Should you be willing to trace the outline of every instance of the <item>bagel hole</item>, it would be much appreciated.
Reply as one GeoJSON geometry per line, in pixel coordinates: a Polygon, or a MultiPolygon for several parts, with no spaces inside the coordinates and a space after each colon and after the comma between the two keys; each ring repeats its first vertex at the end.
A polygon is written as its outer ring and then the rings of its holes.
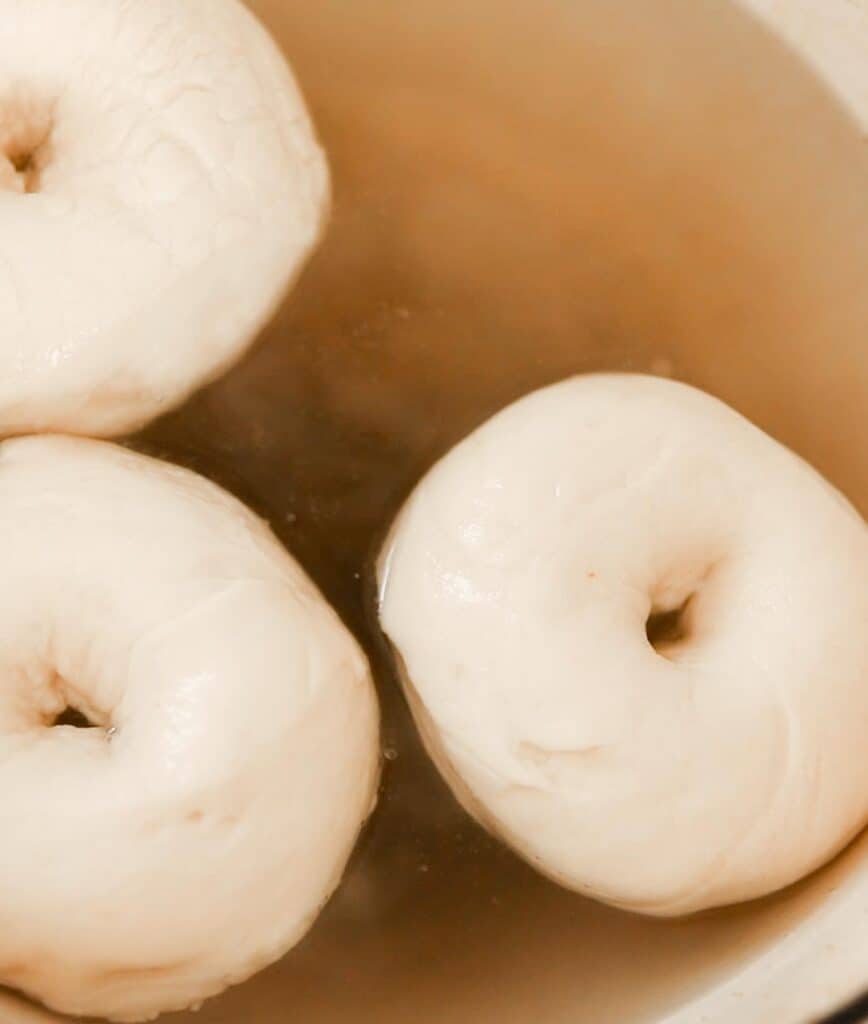
{"type": "Polygon", "coordinates": [[[90,720],[84,712],[68,704],[50,723],[50,727],[64,726],[79,729],[90,729],[101,728],[100,725],[90,720]]]}
{"type": "Polygon", "coordinates": [[[648,642],[657,653],[668,660],[675,660],[678,651],[690,637],[690,625],[688,619],[688,609],[695,595],[691,593],[678,607],[667,609],[652,609],[646,621],[645,630],[648,642]]]}
{"type": "Polygon", "coordinates": [[[10,159],[13,169],[16,173],[25,193],[32,193],[38,191],[39,183],[39,173],[36,150],[17,154],[13,154],[10,159]]]}
{"type": "Polygon", "coordinates": [[[18,191],[28,194],[38,193],[41,188],[41,178],[42,172],[49,160],[48,139],[35,148],[18,151],[11,153],[8,158],[16,177],[18,191]]]}
{"type": "Polygon", "coordinates": [[[52,153],[53,114],[50,104],[26,100],[19,97],[5,103],[0,102],[0,187],[19,193],[38,193],[41,189],[43,172],[51,159],[52,153]]]}

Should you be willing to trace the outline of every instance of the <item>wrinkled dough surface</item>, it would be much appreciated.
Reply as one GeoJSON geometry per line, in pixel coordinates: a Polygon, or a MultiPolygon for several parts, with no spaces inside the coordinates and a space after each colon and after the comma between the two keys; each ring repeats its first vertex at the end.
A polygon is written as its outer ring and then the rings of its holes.
{"type": "Polygon", "coordinates": [[[0,980],[68,1013],[136,1020],[196,1003],[277,959],[303,935],[337,884],[362,822],[371,810],[379,768],[378,713],[367,664],[357,645],[307,577],[258,519],[222,490],[191,473],[102,442],[49,437],[7,441],[0,446],[0,758],[0,980]],[[66,705],[85,713],[97,729],[50,725],[66,705]]]}
{"type": "Polygon", "coordinates": [[[0,0],[0,401],[0,435],[50,429],[105,436],[132,429],[172,407],[240,355],[269,316],[317,240],[328,201],[328,171],[300,95],[283,57],[262,27],[238,0],[0,0]]]}
{"type": "Polygon", "coordinates": [[[401,659],[410,702],[429,751],[467,809],[543,872],[569,887],[624,908],[671,916],[758,896],[794,881],[829,858],[864,824],[868,810],[868,774],[862,725],[868,712],[868,533],[855,510],[806,464],[717,400],[684,385],[642,376],[601,375],[575,378],[525,398],[495,417],[448,454],[420,483],[395,524],[380,563],[381,621],[401,659]],[[681,636],[652,645],[646,632],[650,615],[680,612],[681,636]]]}

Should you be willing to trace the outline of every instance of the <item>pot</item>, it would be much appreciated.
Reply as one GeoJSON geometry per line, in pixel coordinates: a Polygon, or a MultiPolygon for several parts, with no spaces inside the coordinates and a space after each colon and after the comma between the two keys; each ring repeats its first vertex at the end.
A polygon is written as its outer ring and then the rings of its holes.
{"type": "MultiPolygon", "coordinates": [[[[380,803],[337,894],[302,944],[275,966],[176,1024],[284,1024],[288,1019],[319,1024],[480,1024],[621,1024],[650,1021],[794,1024],[820,1018],[868,986],[868,839],[859,840],[824,871],[768,899],[676,922],[647,920],[592,903],[542,879],[463,815],[421,749],[372,615],[372,567],[385,531],[407,492],[432,461],[494,411],[529,390],[580,371],[628,369],[685,379],[724,399],[813,463],[868,513],[868,460],[864,435],[868,397],[868,151],[859,122],[868,123],[868,19],[841,20],[852,0],[783,4],[749,0],[763,20],[725,0],[471,0],[319,0],[314,4],[258,0],[251,5],[276,35],[296,66],[332,161],[336,190],[331,232],[292,296],[245,363],[131,443],[215,478],[266,516],[362,640],[373,658],[384,713],[385,773],[380,803]],[[844,27],[835,42],[814,27],[828,17],[844,27]]],[[[0,1016],[15,1023],[58,1019],[8,994],[0,998],[0,1016]]]]}

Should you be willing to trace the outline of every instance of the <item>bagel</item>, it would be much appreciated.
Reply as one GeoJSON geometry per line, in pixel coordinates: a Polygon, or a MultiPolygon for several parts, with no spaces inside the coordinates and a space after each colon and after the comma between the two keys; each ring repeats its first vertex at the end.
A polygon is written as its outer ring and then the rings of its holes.
{"type": "Polygon", "coordinates": [[[431,756],[465,808],[539,870],[570,889],[633,911],[667,917],[757,897],[785,886],[821,865],[861,829],[868,816],[868,760],[864,755],[864,727],[868,714],[868,530],[852,506],[808,465],[719,401],[683,384],[636,375],[588,375],[539,391],[503,411],[451,451],[421,481],[396,521],[379,563],[381,623],[399,658],[409,701],[431,756]]]}
{"type": "Polygon", "coordinates": [[[53,431],[108,436],[130,431],[176,405],[240,356],[269,316],[318,239],[327,205],[328,177],[325,160],[287,64],[263,28],[237,0],[0,0],[0,427],[0,435],[53,431]]]}
{"type": "Polygon", "coordinates": [[[335,888],[363,821],[372,809],[379,769],[377,705],[366,660],[333,611],[263,523],[227,493],[192,473],[100,441],[48,436],[8,440],[0,445],[0,564],[4,581],[0,623],[0,980],[65,1013],[133,1021],[194,1005],[274,961],[299,940],[335,888]]]}

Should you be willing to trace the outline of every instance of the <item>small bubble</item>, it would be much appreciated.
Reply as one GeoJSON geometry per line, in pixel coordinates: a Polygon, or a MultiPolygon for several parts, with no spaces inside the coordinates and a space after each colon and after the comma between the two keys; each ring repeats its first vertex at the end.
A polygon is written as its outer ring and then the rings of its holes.
{"type": "Polygon", "coordinates": [[[419,871],[423,873],[428,873],[429,869],[429,865],[427,864],[423,864],[419,865],[419,871]]]}
{"type": "Polygon", "coordinates": [[[292,511],[286,513],[285,519],[288,524],[294,524],[297,520],[297,514],[292,511]]]}
{"type": "Polygon", "coordinates": [[[386,747],[383,753],[386,760],[391,762],[396,761],[399,755],[398,750],[393,747],[386,747]]]}

